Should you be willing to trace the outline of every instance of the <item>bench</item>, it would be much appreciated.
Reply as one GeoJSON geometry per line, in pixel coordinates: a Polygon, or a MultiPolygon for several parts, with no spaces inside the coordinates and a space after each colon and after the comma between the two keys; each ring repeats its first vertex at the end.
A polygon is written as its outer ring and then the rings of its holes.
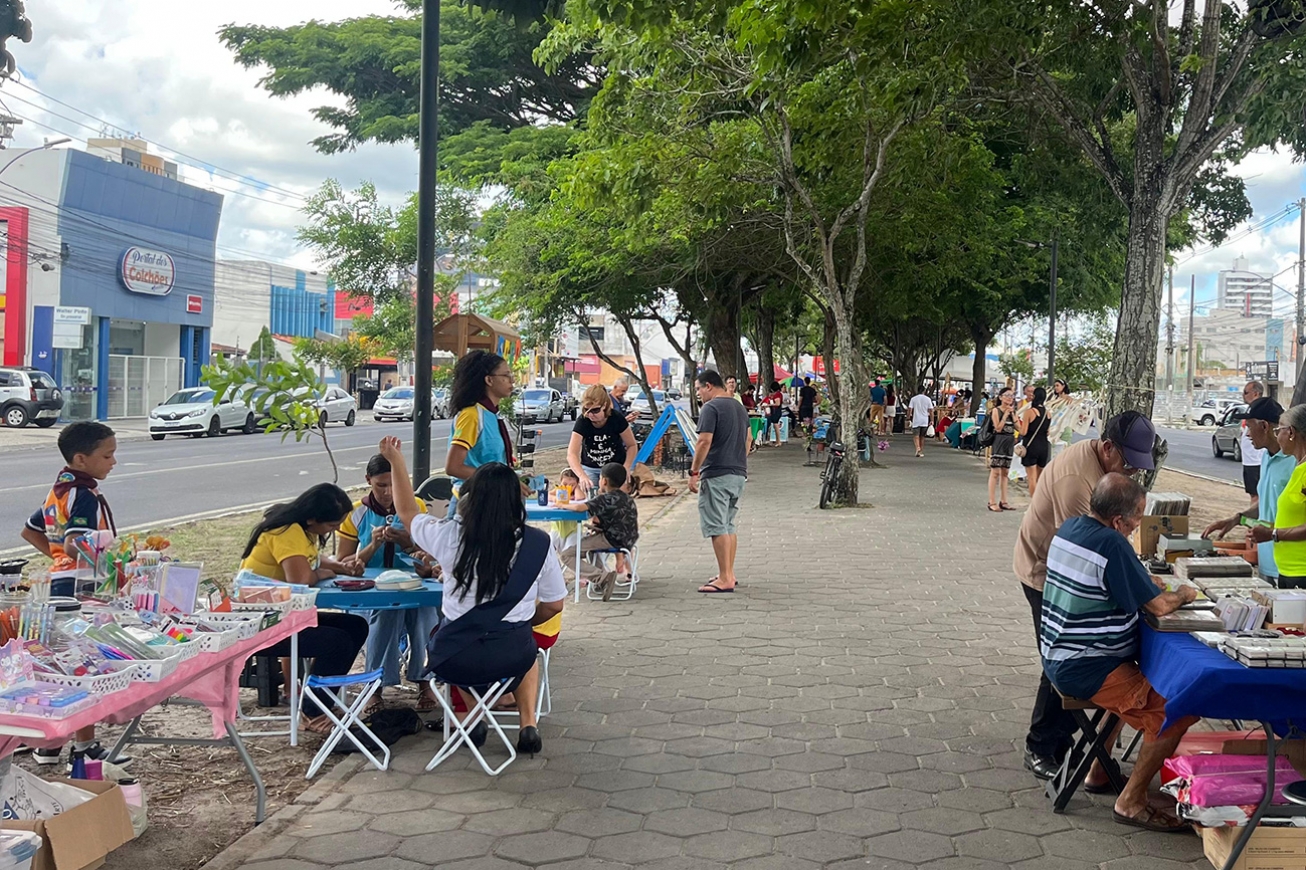
{"type": "Polygon", "coordinates": [[[1113,737],[1119,723],[1117,715],[1094,705],[1091,701],[1066,696],[1058,691],[1063,707],[1074,719],[1079,729],[1076,741],[1067,754],[1056,776],[1047,782],[1044,792],[1053,803],[1054,813],[1061,814],[1087,775],[1094,760],[1099,761],[1107,774],[1111,786],[1118,794],[1125,786],[1125,780],[1110,750],[1113,737]]]}

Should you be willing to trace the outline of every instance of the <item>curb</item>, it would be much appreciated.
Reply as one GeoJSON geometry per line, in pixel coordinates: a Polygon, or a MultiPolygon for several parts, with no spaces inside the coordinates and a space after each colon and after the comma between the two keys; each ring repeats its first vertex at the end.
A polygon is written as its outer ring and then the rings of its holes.
{"type": "Polygon", "coordinates": [[[1169,471],[1213,483],[1223,484],[1237,488],[1241,488],[1240,483],[1193,472],[1167,466],[1161,470],[1169,471]]]}

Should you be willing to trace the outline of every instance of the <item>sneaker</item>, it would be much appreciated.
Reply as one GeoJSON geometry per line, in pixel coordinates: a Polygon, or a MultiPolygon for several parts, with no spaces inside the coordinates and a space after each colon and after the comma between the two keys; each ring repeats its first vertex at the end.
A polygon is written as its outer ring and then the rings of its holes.
{"type": "Polygon", "coordinates": [[[62,755],[62,747],[50,749],[35,749],[33,752],[33,757],[37,764],[44,765],[54,765],[60,762],[62,755]]]}
{"type": "Polygon", "coordinates": [[[109,758],[110,750],[103,747],[101,743],[97,741],[85,750],[85,757],[90,760],[95,760],[105,762],[109,762],[120,767],[125,767],[131,764],[133,760],[131,756],[122,755],[117,758],[112,760],[109,758]]]}

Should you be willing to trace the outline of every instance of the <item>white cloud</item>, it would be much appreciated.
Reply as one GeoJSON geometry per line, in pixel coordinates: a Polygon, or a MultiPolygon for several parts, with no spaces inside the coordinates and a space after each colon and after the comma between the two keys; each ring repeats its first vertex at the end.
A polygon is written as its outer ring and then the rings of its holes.
{"type": "MultiPolygon", "coordinates": [[[[274,3],[236,0],[221,4],[186,3],[184,13],[170,0],[64,0],[57,4],[29,4],[35,35],[31,44],[9,43],[24,81],[42,93],[109,122],[118,131],[137,134],[191,156],[178,162],[215,166],[247,178],[244,184],[200,168],[181,167],[185,181],[227,193],[219,237],[219,256],[265,258],[312,269],[312,256],[294,240],[302,200],[291,194],[309,194],[327,177],[337,177],[347,188],[372,179],[385,199],[397,203],[416,184],[417,156],[412,146],[366,146],[350,154],[327,156],[317,153],[308,141],[330,131],[311,117],[310,108],[337,101],[324,92],[288,99],[274,99],[256,85],[261,71],[241,69],[215,35],[227,23],[287,26],[312,18],[324,20],[395,12],[391,0],[282,0],[274,3]]],[[[13,82],[0,86],[0,98],[13,114],[28,120],[17,131],[14,146],[23,147],[63,135],[81,139],[102,135],[99,121],[52,102],[13,82]]]]}

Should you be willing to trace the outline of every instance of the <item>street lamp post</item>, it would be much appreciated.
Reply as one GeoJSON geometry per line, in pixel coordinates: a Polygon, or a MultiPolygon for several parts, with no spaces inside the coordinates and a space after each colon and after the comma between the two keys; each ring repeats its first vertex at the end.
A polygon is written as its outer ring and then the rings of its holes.
{"type": "Polygon", "coordinates": [[[439,42],[440,37],[439,0],[423,0],[420,97],[419,146],[418,239],[415,342],[415,373],[413,471],[414,487],[420,486],[430,474],[431,454],[431,409],[435,262],[436,256],[436,187],[437,183],[439,42]]]}
{"type": "Polygon", "coordinates": [[[47,150],[55,146],[72,142],[71,138],[65,137],[52,140],[46,142],[42,145],[24,149],[13,155],[0,169],[0,175],[9,168],[21,158],[37,151],[47,150]]]}
{"type": "Polygon", "coordinates": [[[1059,239],[1055,230],[1050,243],[1038,242],[1015,239],[1017,243],[1033,249],[1050,249],[1051,255],[1049,286],[1049,338],[1047,375],[1048,391],[1051,396],[1054,380],[1056,325],[1059,239]]]}

